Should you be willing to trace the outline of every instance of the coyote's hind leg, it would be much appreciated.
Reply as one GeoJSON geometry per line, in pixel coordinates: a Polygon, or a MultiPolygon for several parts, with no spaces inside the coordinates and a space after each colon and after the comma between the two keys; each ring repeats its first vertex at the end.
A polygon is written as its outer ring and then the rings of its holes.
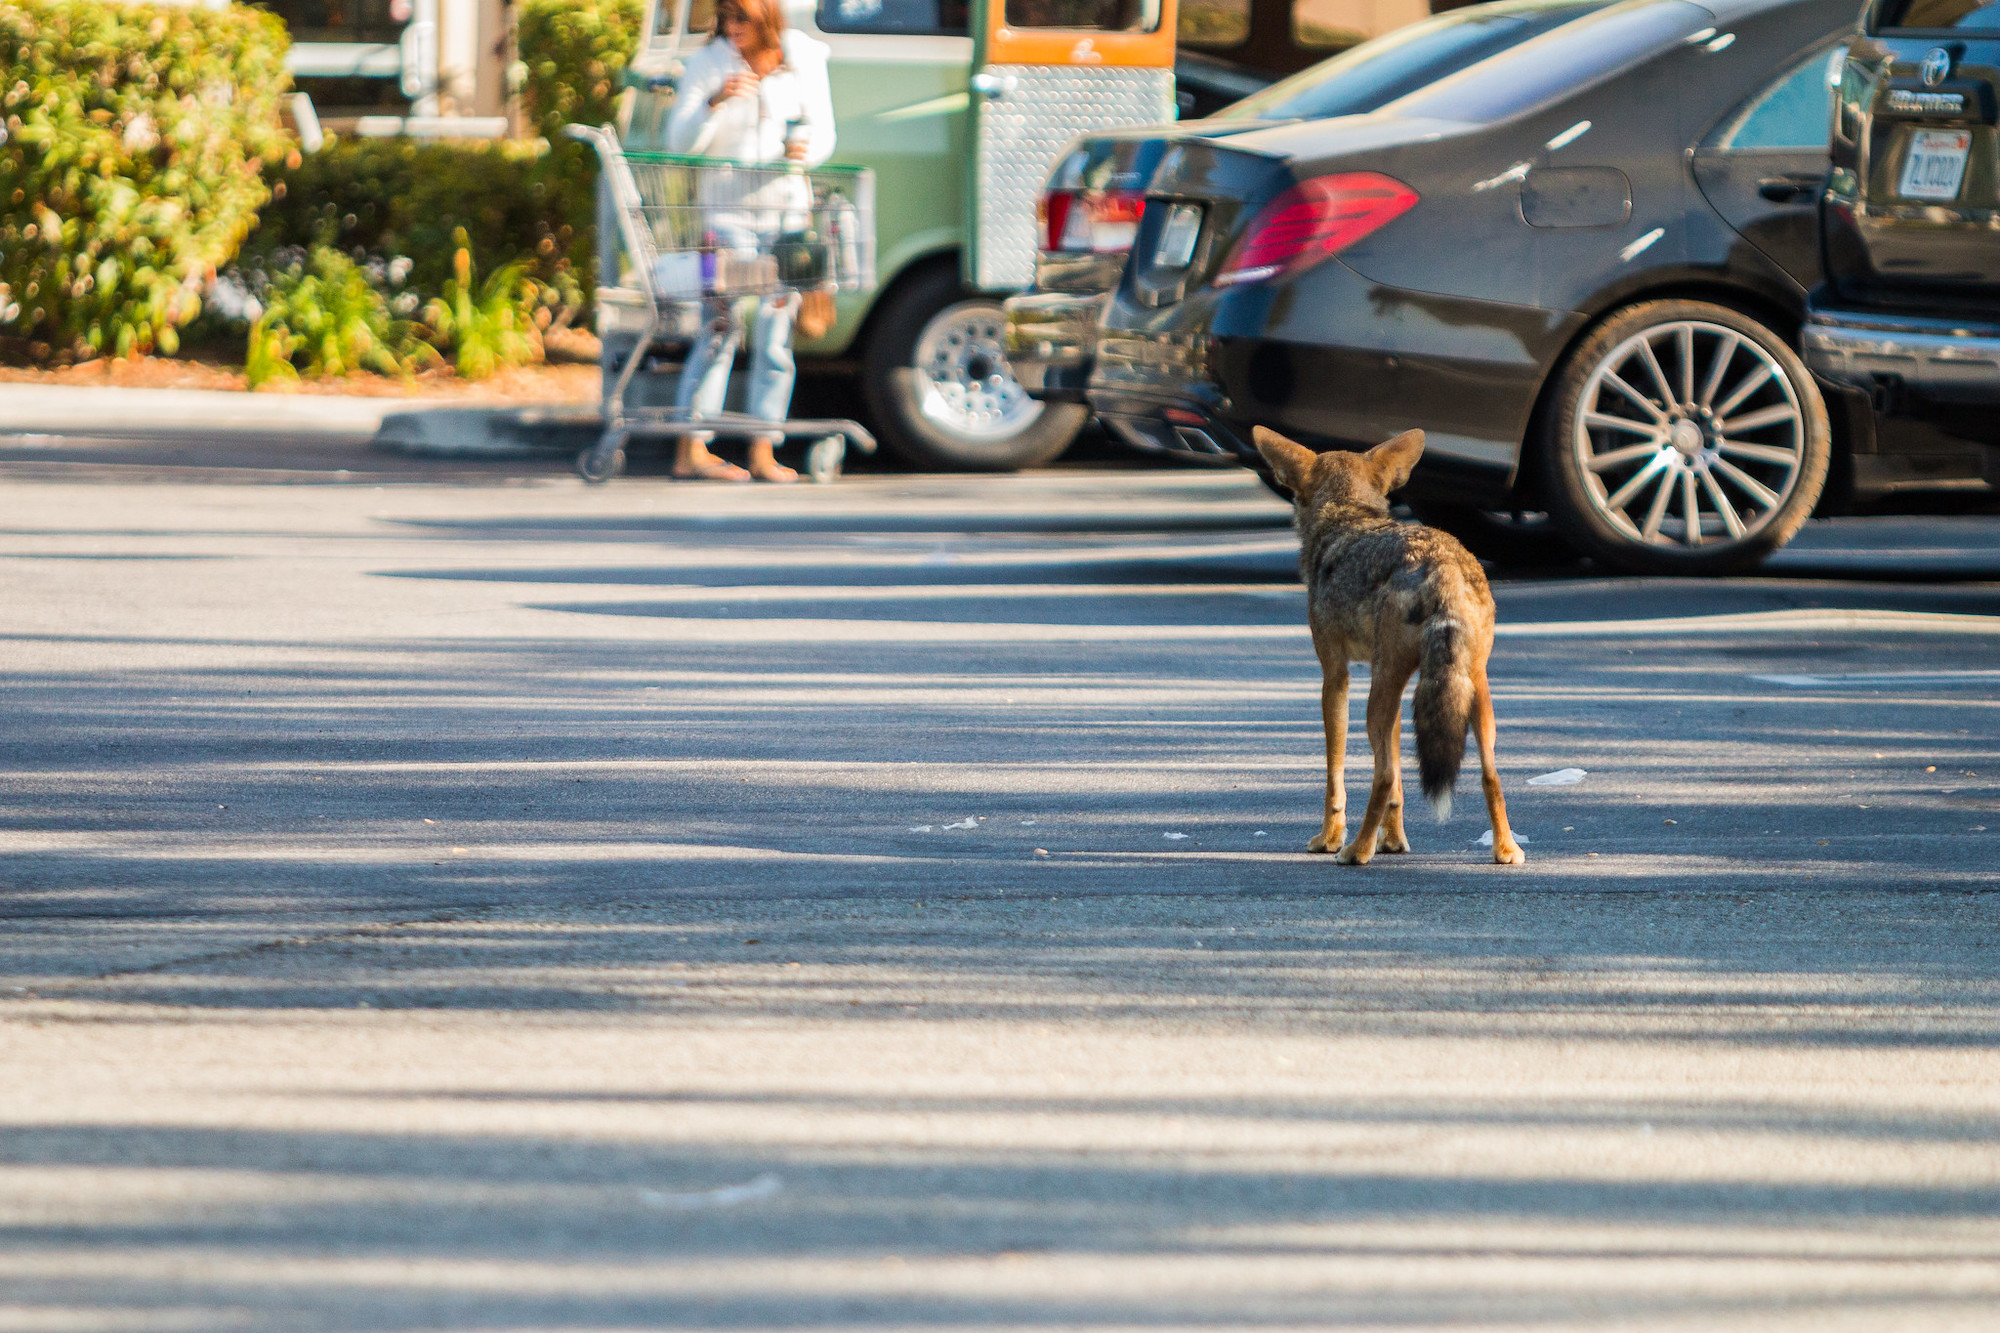
{"type": "Polygon", "coordinates": [[[1374,777],[1368,804],[1352,840],[1338,852],[1337,860],[1344,864],[1365,864],[1373,856],[1384,825],[1394,811],[1394,827],[1400,831],[1402,800],[1399,748],[1402,694],[1415,667],[1415,661],[1391,662],[1379,658],[1372,664],[1367,713],[1367,727],[1374,760],[1374,777]]]}
{"type": "Polygon", "coordinates": [[[1517,865],[1525,863],[1525,856],[1511,832],[1496,766],[1495,753],[1496,727],[1487,677],[1482,663],[1474,672],[1474,729],[1481,762],[1481,783],[1488,811],[1493,838],[1493,858],[1496,863],[1517,865]]]}
{"type": "Polygon", "coordinates": [[[1323,673],[1322,710],[1326,757],[1326,790],[1322,829],[1308,844],[1309,852],[1324,852],[1340,848],[1345,830],[1344,812],[1345,804],[1344,771],[1347,742],[1349,671],[1344,652],[1320,652],[1323,673]]]}

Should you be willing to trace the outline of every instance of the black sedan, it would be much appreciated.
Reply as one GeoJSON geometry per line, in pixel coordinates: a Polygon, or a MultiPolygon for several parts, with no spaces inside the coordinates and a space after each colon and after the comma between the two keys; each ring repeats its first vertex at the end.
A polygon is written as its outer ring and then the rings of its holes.
{"type": "Polygon", "coordinates": [[[1843,430],[1866,431],[1866,396],[1821,389],[1793,349],[1806,292],[1819,272],[1815,202],[1825,173],[1830,73],[1854,27],[1853,0],[1628,0],[1561,24],[1364,115],[1272,126],[1219,139],[1195,132],[1170,139],[1151,178],[1126,272],[1100,321],[1087,401],[1128,440],[1151,447],[1232,455],[1258,467],[1248,428],[1259,423],[1326,448],[1364,447],[1412,426],[1428,431],[1429,448],[1406,495],[1422,515],[1491,550],[1508,535],[1506,513],[1546,512],[1564,543],[1628,570],[1714,572],[1748,566],[1796,532],[1824,491],[1835,452],[1829,400],[1843,430]]]}
{"type": "Polygon", "coordinates": [[[1121,277],[1144,204],[1147,184],[1170,143],[1191,136],[1221,139],[1299,120],[1324,120],[1371,112],[1524,41],[1608,6],[1615,0],[1497,0],[1431,17],[1367,42],[1238,101],[1204,121],[1085,135],[1054,167],[1040,205],[1041,240],[1033,290],[1007,300],[1006,352],[1017,379],[1032,396],[1049,401],[1082,402],[1087,388],[1100,313],[1121,277]]]}

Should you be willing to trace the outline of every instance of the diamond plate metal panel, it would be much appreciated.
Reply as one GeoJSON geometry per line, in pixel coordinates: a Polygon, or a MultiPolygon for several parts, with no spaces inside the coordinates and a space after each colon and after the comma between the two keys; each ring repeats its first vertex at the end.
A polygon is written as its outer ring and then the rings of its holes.
{"type": "Polygon", "coordinates": [[[979,112],[975,175],[974,282],[988,290],[1022,289],[1032,285],[1036,248],[1036,209],[1041,189],[1060,151],[1079,133],[1157,123],[1173,118],[1174,84],[1171,69],[1072,66],[996,65],[985,69],[1006,91],[985,98],[979,112]]]}

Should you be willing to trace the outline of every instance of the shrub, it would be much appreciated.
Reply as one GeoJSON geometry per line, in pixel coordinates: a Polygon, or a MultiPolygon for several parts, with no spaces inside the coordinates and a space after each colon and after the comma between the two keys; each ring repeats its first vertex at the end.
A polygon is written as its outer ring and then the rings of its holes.
{"type": "Polygon", "coordinates": [[[454,367],[460,377],[470,380],[486,379],[501,367],[541,360],[542,344],[535,317],[540,305],[540,289],[516,263],[503,266],[480,285],[475,280],[471,253],[462,243],[454,255],[454,277],[446,282],[443,294],[428,304],[424,315],[438,347],[454,351],[454,367]]]}
{"type": "Polygon", "coordinates": [[[407,287],[427,298],[440,295],[454,275],[454,253],[464,244],[489,262],[518,263],[525,274],[559,292],[570,305],[582,302],[592,267],[590,222],[594,207],[588,181],[577,198],[574,184],[548,169],[546,150],[540,144],[505,142],[422,142],[405,139],[342,139],[293,165],[273,171],[273,194],[244,260],[249,267],[269,262],[267,257],[323,243],[364,260],[408,259],[407,287]]]}
{"type": "Polygon", "coordinates": [[[270,192],[260,169],[288,153],[278,107],[290,84],[283,62],[288,42],[282,22],[261,10],[130,6],[87,0],[9,0],[0,6],[0,105],[6,139],[0,149],[0,315],[12,311],[0,328],[23,340],[36,359],[177,349],[177,329],[199,314],[202,284],[233,256],[270,192]]]}
{"type": "Polygon", "coordinates": [[[642,19],[641,0],[528,0],[518,9],[516,39],[530,123],[548,143],[342,139],[303,160],[269,170],[273,195],[251,246],[264,256],[324,243],[368,260],[409,259],[408,286],[428,299],[443,298],[462,244],[490,264],[511,268],[573,308],[585,303],[594,284],[596,162],[590,150],[560,134],[565,122],[601,123],[613,117],[619,75],[636,47],[642,19]]]}
{"type": "Polygon", "coordinates": [[[524,74],[522,91],[530,123],[555,146],[563,143],[561,129],[567,123],[598,125],[611,121],[618,92],[618,76],[637,48],[643,16],[641,0],[524,0],[517,10],[516,50],[524,74]]]}
{"type": "Polygon", "coordinates": [[[266,275],[258,295],[264,308],[250,329],[245,375],[253,389],[298,378],[298,374],[339,376],[363,369],[396,376],[408,372],[412,358],[434,359],[436,354],[418,340],[410,323],[395,318],[384,294],[358,264],[339,252],[321,245],[300,260],[266,275]]]}

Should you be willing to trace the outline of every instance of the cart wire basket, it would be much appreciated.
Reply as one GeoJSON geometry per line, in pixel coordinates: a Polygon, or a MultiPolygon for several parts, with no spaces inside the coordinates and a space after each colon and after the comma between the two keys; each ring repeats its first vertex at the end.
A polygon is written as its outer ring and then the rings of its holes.
{"type": "Polygon", "coordinates": [[[588,482],[606,481],[623,469],[625,445],[634,434],[702,431],[814,439],[807,451],[807,472],[816,480],[833,480],[849,445],[872,454],[876,441],[860,424],[844,419],[767,420],[735,412],[700,414],[682,408],[632,407],[627,390],[663,328],[697,324],[705,317],[736,319],[738,298],[865,289],[874,283],[874,185],[872,172],[861,167],[754,164],[653,152],[624,152],[612,128],[570,125],[569,136],[592,145],[602,164],[602,182],[616,215],[622,251],[621,284],[643,295],[644,320],[635,346],[604,393],[602,436],[578,457],[577,470],[588,482]],[[695,320],[667,319],[694,307],[695,320]]]}

